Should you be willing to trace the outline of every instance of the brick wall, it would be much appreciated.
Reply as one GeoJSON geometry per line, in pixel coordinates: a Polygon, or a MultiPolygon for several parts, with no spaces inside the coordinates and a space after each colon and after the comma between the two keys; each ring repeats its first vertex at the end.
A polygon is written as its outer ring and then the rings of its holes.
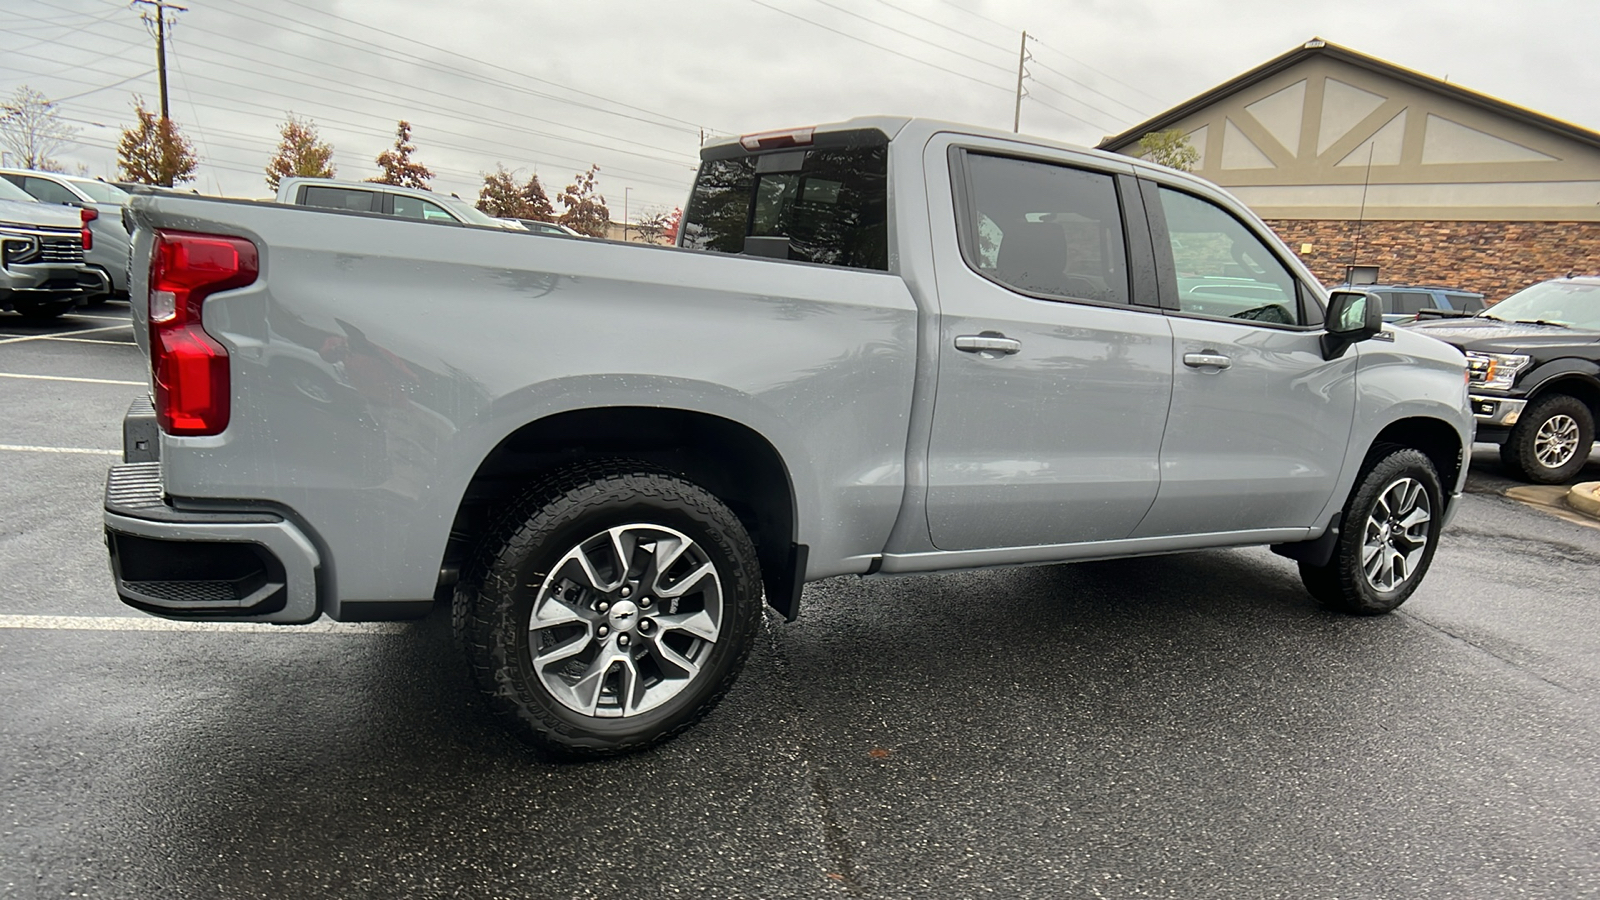
{"type": "MultiPolygon", "coordinates": [[[[1441,222],[1405,221],[1367,221],[1360,226],[1360,247],[1355,263],[1379,266],[1380,283],[1429,283],[1484,293],[1490,301],[1497,301],[1532,283],[1570,273],[1600,274],[1600,223],[1455,221],[1441,222]]],[[[1325,285],[1342,283],[1355,245],[1357,222],[1336,220],[1271,220],[1267,222],[1325,285]],[[1312,249],[1302,252],[1304,243],[1312,249]]]]}

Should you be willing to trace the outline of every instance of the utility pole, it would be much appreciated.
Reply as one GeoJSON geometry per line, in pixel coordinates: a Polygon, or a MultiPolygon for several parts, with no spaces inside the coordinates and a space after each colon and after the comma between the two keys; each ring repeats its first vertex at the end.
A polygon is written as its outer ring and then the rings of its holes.
{"type": "Polygon", "coordinates": [[[629,222],[628,203],[629,193],[632,187],[625,187],[624,214],[624,241],[626,242],[629,238],[629,222]]]}
{"type": "MultiPolygon", "coordinates": [[[[1023,81],[1025,73],[1024,67],[1028,57],[1026,48],[1028,37],[1025,29],[1022,33],[1020,46],[1014,115],[1013,132],[1018,133],[1020,125],[1020,107],[1023,96],[1023,81]]],[[[139,0],[139,2],[147,2],[147,0],[139,0]]]]}
{"type": "MultiPolygon", "coordinates": [[[[132,4],[152,6],[155,10],[155,22],[153,33],[157,42],[158,75],[161,119],[166,120],[170,119],[169,112],[165,45],[166,29],[168,24],[167,11],[181,12],[187,11],[187,7],[165,2],[165,0],[132,0],[132,4]]],[[[140,13],[148,28],[150,24],[150,16],[146,13],[140,13]]]]}

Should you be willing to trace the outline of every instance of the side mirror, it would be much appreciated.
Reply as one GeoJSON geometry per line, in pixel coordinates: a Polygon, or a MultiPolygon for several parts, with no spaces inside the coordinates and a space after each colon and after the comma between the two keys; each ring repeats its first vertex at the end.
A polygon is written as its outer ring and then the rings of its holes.
{"type": "Polygon", "coordinates": [[[1340,357],[1348,346],[1371,338],[1381,332],[1383,323],[1380,298],[1369,292],[1351,289],[1337,289],[1330,294],[1326,320],[1326,332],[1321,338],[1322,352],[1325,359],[1330,360],[1340,357]]]}

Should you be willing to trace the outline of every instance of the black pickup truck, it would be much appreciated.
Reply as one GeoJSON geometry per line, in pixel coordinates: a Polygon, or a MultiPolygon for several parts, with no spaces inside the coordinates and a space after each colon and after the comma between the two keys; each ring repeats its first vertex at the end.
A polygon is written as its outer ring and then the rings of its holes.
{"type": "Polygon", "coordinates": [[[1471,405],[1476,418],[1478,440],[1500,443],[1503,463],[1515,474],[1535,483],[1554,484],[1572,480],[1588,461],[1593,443],[1596,417],[1600,417],[1600,277],[1569,276],[1530,286],[1475,316],[1465,318],[1428,310],[1412,329],[1447,342],[1461,349],[1467,357],[1471,405]]]}

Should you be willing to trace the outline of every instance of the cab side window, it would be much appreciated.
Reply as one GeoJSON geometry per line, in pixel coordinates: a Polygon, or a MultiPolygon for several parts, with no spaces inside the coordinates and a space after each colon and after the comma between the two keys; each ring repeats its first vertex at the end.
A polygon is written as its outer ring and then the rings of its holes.
{"type": "Polygon", "coordinates": [[[393,199],[393,214],[397,217],[430,221],[440,221],[451,222],[455,221],[454,217],[437,205],[419,198],[396,194],[392,195],[393,199]]]}
{"type": "Polygon", "coordinates": [[[1295,278],[1261,238],[1230,213],[1212,202],[1161,186],[1159,194],[1177,280],[1179,310],[1190,314],[1282,325],[1303,325],[1295,278]]]}
{"type": "Polygon", "coordinates": [[[1056,164],[969,152],[966,157],[969,209],[961,228],[964,256],[979,273],[1002,285],[1043,299],[1077,299],[1120,304],[1129,304],[1128,258],[1121,208],[1113,176],[1056,164]]]}

